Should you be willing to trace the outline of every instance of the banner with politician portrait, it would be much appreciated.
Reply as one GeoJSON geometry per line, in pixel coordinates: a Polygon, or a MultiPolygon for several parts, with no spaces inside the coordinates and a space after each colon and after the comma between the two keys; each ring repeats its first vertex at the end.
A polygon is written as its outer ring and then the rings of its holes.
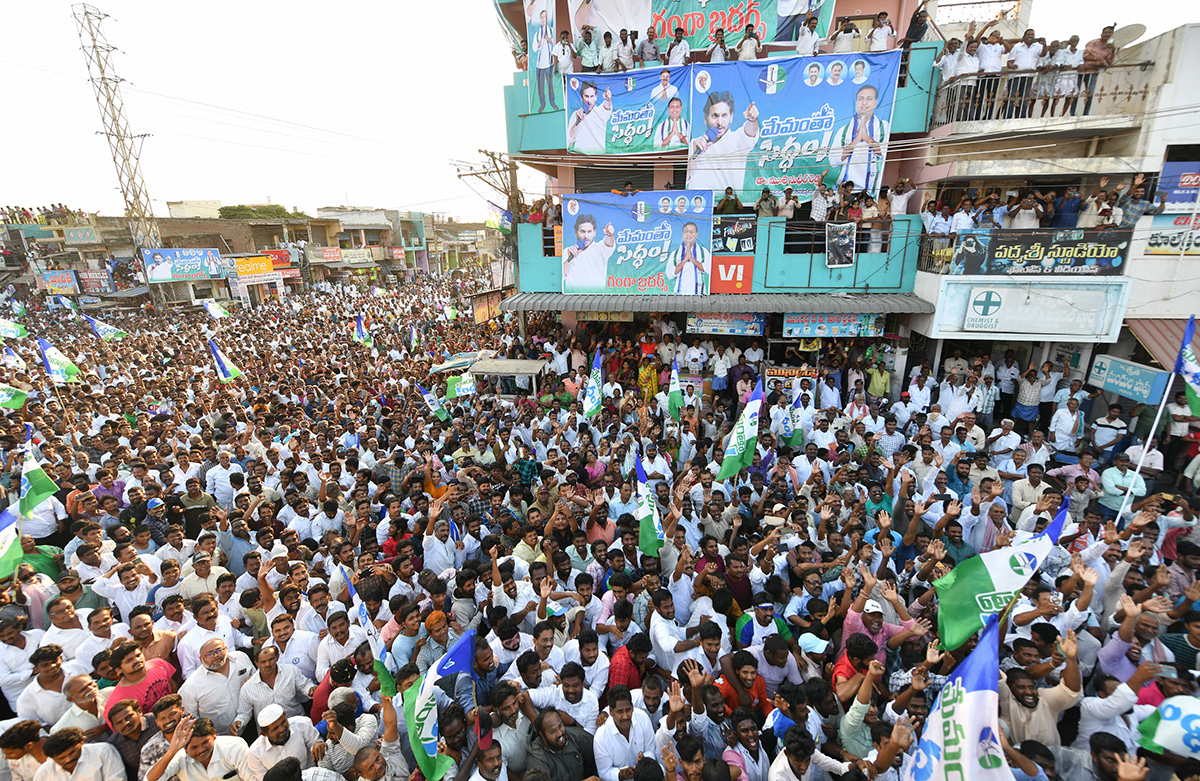
{"type": "Polygon", "coordinates": [[[563,195],[562,292],[574,294],[653,294],[707,295],[711,292],[712,258],[712,193],[705,191],[668,190],[640,192],[629,196],[613,193],[563,195]]]}
{"type": "Polygon", "coordinates": [[[529,97],[529,113],[534,114],[561,110],[563,106],[562,86],[563,78],[556,66],[556,58],[553,51],[558,37],[555,28],[557,3],[552,0],[530,0],[524,4],[526,14],[527,90],[529,97]]]}
{"type": "Polygon", "coordinates": [[[641,153],[686,148],[691,137],[689,68],[659,67],[607,74],[573,74],[566,77],[566,134],[568,151],[588,155],[641,153]]]}
{"type": "Polygon", "coordinates": [[[764,186],[779,194],[789,185],[801,202],[811,199],[820,180],[831,188],[852,181],[855,189],[878,193],[887,154],[901,51],[870,53],[851,52],[810,57],[778,58],[692,66],[692,104],[687,187],[721,192],[730,187],[745,201],[754,202],[764,186]]]}

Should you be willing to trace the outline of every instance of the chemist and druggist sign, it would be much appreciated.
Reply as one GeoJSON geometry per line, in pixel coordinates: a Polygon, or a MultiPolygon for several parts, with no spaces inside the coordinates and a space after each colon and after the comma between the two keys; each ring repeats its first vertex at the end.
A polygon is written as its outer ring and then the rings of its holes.
{"type": "Polygon", "coordinates": [[[703,295],[711,293],[712,259],[711,248],[712,195],[706,191],[669,190],[641,192],[631,196],[609,193],[568,195],[563,198],[562,292],[576,294],[663,294],[703,295]]]}
{"type": "Polygon", "coordinates": [[[691,136],[689,68],[685,67],[636,69],[612,74],[571,74],[566,79],[566,119],[567,147],[569,151],[589,155],[642,153],[687,148],[691,136]]]}

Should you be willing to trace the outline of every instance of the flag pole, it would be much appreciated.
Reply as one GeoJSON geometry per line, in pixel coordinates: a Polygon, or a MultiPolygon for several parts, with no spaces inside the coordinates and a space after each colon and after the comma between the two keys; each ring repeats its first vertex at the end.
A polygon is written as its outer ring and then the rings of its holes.
{"type": "Polygon", "coordinates": [[[1150,440],[1155,437],[1173,385],[1177,375],[1176,371],[1171,371],[1164,389],[1163,396],[1158,407],[1150,432],[1143,445],[1137,464],[1133,472],[1135,479],[1125,493],[1116,520],[1119,525],[1124,514],[1132,501],[1132,488],[1143,467],[1148,452],[1150,448],[1150,440]]]}

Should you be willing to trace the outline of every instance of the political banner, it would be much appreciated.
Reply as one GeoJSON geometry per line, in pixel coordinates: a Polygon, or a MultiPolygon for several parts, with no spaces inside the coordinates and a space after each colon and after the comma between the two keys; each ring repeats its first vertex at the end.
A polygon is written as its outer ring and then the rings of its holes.
{"type": "Polygon", "coordinates": [[[1122,274],[1132,241],[1132,230],[1095,230],[1077,229],[1034,231],[992,231],[975,229],[962,231],[956,237],[949,273],[953,275],[992,275],[1015,276],[1052,275],[1090,276],[1122,274]]]}
{"type": "Polygon", "coordinates": [[[788,313],[783,318],[783,338],[846,337],[866,337],[873,338],[882,337],[885,332],[886,315],[880,314],[822,313],[788,313]]]}
{"type": "Polygon", "coordinates": [[[563,199],[564,229],[568,232],[561,255],[564,293],[705,295],[710,293],[712,266],[711,245],[712,195],[705,191],[669,190],[641,192],[631,196],[612,193],[566,195],[563,199]]]}
{"type": "Polygon", "coordinates": [[[855,261],[855,249],[857,225],[853,223],[826,223],[826,264],[828,268],[848,268],[853,266],[855,261]]]}
{"type": "Polygon", "coordinates": [[[754,202],[765,186],[780,194],[789,185],[800,202],[811,200],[820,180],[832,188],[851,181],[855,189],[877,194],[886,160],[901,51],[867,53],[853,52],[805,57],[777,58],[690,66],[693,87],[687,187],[721,192],[730,187],[745,201],[754,202]]]}
{"type": "Polygon", "coordinates": [[[161,283],[183,281],[204,281],[224,278],[226,273],[219,251],[215,249],[143,249],[142,254],[149,283],[161,283]]]}
{"type": "Polygon", "coordinates": [[[691,137],[689,67],[659,67],[607,74],[573,74],[566,77],[566,132],[568,151],[589,155],[643,153],[686,148],[691,137]]]}
{"type": "Polygon", "coordinates": [[[747,216],[715,215],[713,222],[713,254],[731,253],[735,254],[754,253],[757,228],[757,222],[753,217],[747,216]]]}
{"type": "Polygon", "coordinates": [[[1178,162],[1164,163],[1158,183],[1159,195],[1166,195],[1166,200],[1162,207],[1166,214],[1191,213],[1197,209],[1200,200],[1200,162],[1178,162]]]}
{"type": "Polygon", "coordinates": [[[76,272],[83,291],[91,293],[103,293],[112,292],[114,288],[111,273],[106,267],[101,269],[81,269],[76,272]]]}
{"type": "Polygon", "coordinates": [[[68,295],[76,295],[80,292],[74,271],[62,270],[42,272],[42,278],[44,282],[46,291],[51,294],[68,295]]]}
{"type": "Polygon", "coordinates": [[[1155,215],[1152,219],[1152,231],[1146,241],[1145,255],[1159,255],[1178,256],[1182,253],[1188,256],[1200,255],[1200,215],[1194,219],[1189,215],[1175,214],[1177,215],[1155,215]]]}
{"type": "Polygon", "coordinates": [[[705,50],[712,44],[717,28],[725,31],[727,45],[731,47],[740,41],[746,26],[751,25],[762,43],[795,41],[806,16],[810,13],[818,17],[817,33],[823,38],[827,35],[835,3],[831,0],[690,0],[567,0],[573,36],[579,39],[585,26],[593,28],[599,40],[605,30],[612,32],[614,44],[618,41],[619,30],[626,29],[641,41],[652,26],[664,57],[677,28],[684,29],[684,37],[693,51],[705,50]]]}
{"type": "Polygon", "coordinates": [[[527,89],[529,97],[529,113],[534,114],[560,110],[563,106],[562,89],[562,76],[556,68],[556,61],[552,51],[558,36],[555,29],[557,3],[553,0],[534,0],[526,4],[526,39],[528,56],[527,75],[527,89]]]}

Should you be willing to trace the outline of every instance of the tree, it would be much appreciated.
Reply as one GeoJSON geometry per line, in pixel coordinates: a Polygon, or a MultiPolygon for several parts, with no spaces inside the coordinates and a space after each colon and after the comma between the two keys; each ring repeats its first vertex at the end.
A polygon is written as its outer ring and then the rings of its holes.
{"type": "Polygon", "coordinates": [[[293,218],[310,219],[309,215],[301,211],[290,212],[284,207],[280,205],[268,204],[270,205],[250,206],[241,205],[220,207],[219,214],[221,219],[268,219],[293,218]]]}

